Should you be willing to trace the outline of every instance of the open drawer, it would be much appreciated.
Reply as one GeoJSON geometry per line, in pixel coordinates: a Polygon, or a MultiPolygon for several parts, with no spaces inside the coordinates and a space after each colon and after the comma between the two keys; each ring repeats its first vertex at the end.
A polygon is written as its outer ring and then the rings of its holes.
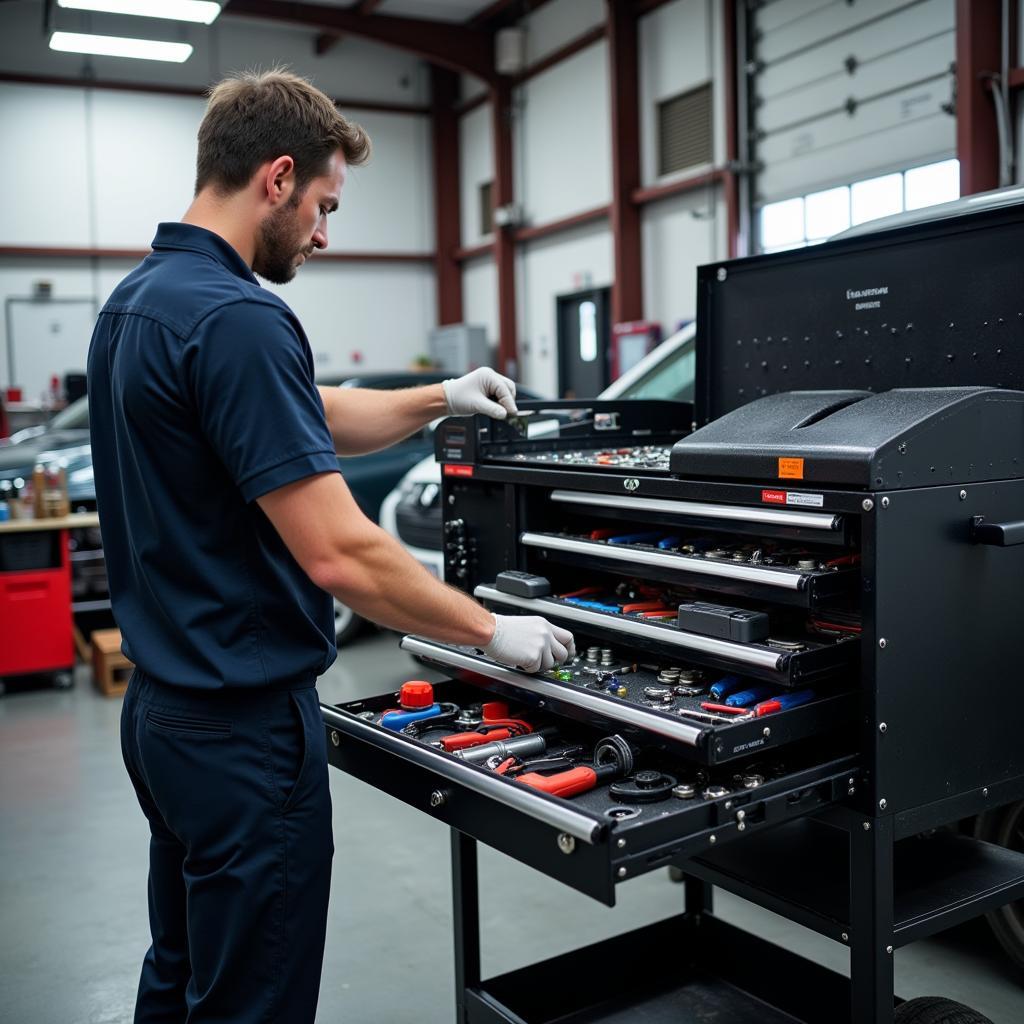
{"type": "Polygon", "coordinates": [[[803,687],[844,674],[856,665],[859,653],[859,638],[851,634],[820,640],[801,635],[797,637],[780,636],[754,643],[743,643],[679,629],[673,624],[592,609],[559,597],[528,598],[500,591],[494,585],[482,584],[474,588],[474,597],[491,605],[515,608],[550,619],[568,627],[615,638],[620,642],[657,655],[675,655],[730,673],[753,677],[783,687],[803,687]]]}
{"type": "Polygon", "coordinates": [[[557,672],[535,675],[500,665],[470,648],[455,647],[409,635],[400,642],[403,649],[464,681],[532,707],[546,708],[555,713],[658,746],[680,758],[709,766],[767,753],[796,742],[843,733],[857,720],[858,694],[854,692],[823,693],[810,703],[760,716],[749,717],[701,714],[701,704],[710,699],[707,693],[680,697],[659,681],[656,673],[638,664],[615,676],[625,691],[619,697],[596,685],[600,672],[590,673],[582,656],[576,660],[583,668],[559,669],[569,680],[557,679],[557,672]],[[648,694],[663,694],[653,701],[648,694]]]}
{"type": "MultiPolygon", "coordinates": [[[[450,826],[610,906],[614,904],[616,883],[670,863],[677,863],[728,842],[739,841],[774,824],[791,820],[854,794],[858,781],[858,758],[806,744],[769,758],[752,758],[712,769],[694,767],[671,755],[642,733],[631,734],[631,774],[603,777],[594,787],[570,796],[556,796],[509,776],[438,748],[439,739],[456,732],[450,723],[432,730],[421,722],[415,736],[383,727],[380,716],[397,704],[397,690],[376,697],[336,706],[322,705],[330,764],[428,813],[450,826]],[[615,798],[610,791],[615,780],[637,784],[644,773],[676,783],[671,792],[654,801],[615,798]]],[[[549,754],[578,750],[580,767],[587,768],[608,737],[601,728],[561,716],[539,702],[514,709],[548,737],[549,754]]],[[[472,685],[451,680],[434,686],[433,697],[439,703],[470,710],[487,693],[472,685]]]]}

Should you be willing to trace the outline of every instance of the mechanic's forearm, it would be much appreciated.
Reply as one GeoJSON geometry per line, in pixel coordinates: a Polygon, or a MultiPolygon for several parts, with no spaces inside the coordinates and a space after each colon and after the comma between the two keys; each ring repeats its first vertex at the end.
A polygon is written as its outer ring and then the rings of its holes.
{"type": "Polygon", "coordinates": [[[320,388],[329,429],[338,455],[358,455],[380,450],[414,433],[436,418],[446,415],[448,410],[443,389],[439,383],[420,387],[397,390],[380,390],[352,388],[320,388]]]}
{"type": "Polygon", "coordinates": [[[494,632],[494,618],[486,609],[461,592],[439,581],[412,557],[386,531],[374,526],[366,531],[357,557],[341,557],[318,582],[361,616],[401,632],[419,634],[441,642],[480,647],[490,642],[494,632]]]}

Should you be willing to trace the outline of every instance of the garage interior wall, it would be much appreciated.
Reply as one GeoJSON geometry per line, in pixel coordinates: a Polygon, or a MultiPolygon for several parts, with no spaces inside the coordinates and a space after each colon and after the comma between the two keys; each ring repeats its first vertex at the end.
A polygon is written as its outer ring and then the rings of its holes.
{"type": "MultiPolygon", "coordinates": [[[[611,199],[610,79],[607,40],[600,39],[525,81],[514,90],[513,125],[515,191],[522,227],[544,226],[607,205],[611,199]]],[[[639,19],[640,111],[642,187],[659,186],[706,172],[725,163],[724,45],[720,3],[710,0],[671,0],[639,19]],[[712,85],[714,162],[660,176],[657,165],[657,105],[707,82],[712,85]]],[[[613,270],[611,227],[606,216],[593,222],[519,244],[516,263],[516,287],[522,381],[542,392],[554,395],[557,389],[556,297],[586,288],[611,286],[613,270]]],[[[659,321],[666,336],[696,315],[696,267],[727,255],[725,207],[719,184],[714,183],[696,191],[645,204],[642,215],[643,299],[645,318],[659,321]]],[[[493,144],[489,103],[468,110],[460,119],[462,243],[467,250],[492,240],[481,231],[480,187],[493,178],[493,144]]],[[[526,34],[527,68],[605,23],[603,0],[554,0],[519,22],[526,34]]],[[[467,321],[484,325],[493,346],[497,343],[496,283],[493,259],[487,251],[465,261],[463,269],[464,313],[467,321]]],[[[463,101],[481,95],[480,83],[463,75],[463,101]]]]}
{"type": "MultiPolygon", "coordinates": [[[[14,190],[22,199],[0,210],[0,246],[146,251],[158,220],[178,220],[191,198],[196,130],[204,110],[202,97],[0,82],[0,131],[4,131],[14,190]]],[[[606,206],[611,198],[610,80],[607,40],[600,38],[517,85],[513,98],[514,189],[522,228],[546,225],[606,206]]],[[[642,187],[660,186],[725,163],[723,6],[716,0],[670,0],[642,16],[639,23],[640,111],[642,187]],[[708,82],[712,85],[714,162],[668,175],[657,174],[657,104],[708,82]]],[[[426,350],[426,335],[437,319],[433,266],[427,259],[405,262],[313,262],[280,291],[305,324],[322,374],[401,367],[426,350]]],[[[323,57],[313,57],[310,31],[225,16],[208,29],[181,28],[197,50],[183,66],[145,68],[146,81],[199,90],[230,69],[286,63],[334,96],[351,100],[425,106],[429,101],[429,73],[424,62],[395,49],[347,36],[323,57]]],[[[366,126],[374,141],[374,160],[351,173],[339,212],[330,223],[330,252],[430,255],[434,245],[429,117],[422,114],[353,109],[345,111],[366,126]]],[[[598,215],[587,223],[517,245],[516,286],[521,381],[547,394],[557,391],[556,297],[586,288],[611,286],[614,271],[609,218],[598,215]]],[[[643,316],[661,323],[665,336],[695,316],[695,267],[726,256],[726,221],[719,184],[645,204],[642,212],[643,316]]],[[[43,259],[0,257],[0,297],[28,297],[36,280],[52,281],[55,297],[94,296],[100,304],[136,260],[105,257],[43,259]]],[[[460,117],[461,240],[467,250],[492,240],[482,231],[480,186],[494,178],[491,106],[484,102],[460,117]]],[[[605,0],[551,0],[524,19],[527,69],[605,24],[605,0]]],[[[1,7],[0,62],[7,73],[33,74],[45,45],[35,3],[13,0],[1,7]]],[[[493,345],[498,341],[497,278],[492,254],[486,250],[462,262],[464,320],[484,326],[493,345]]],[[[98,81],[130,81],[137,70],[111,58],[91,58],[92,73],[98,81]]],[[[84,58],[47,52],[47,68],[62,60],[59,74],[78,78],[84,58]]],[[[463,75],[463,103],[481,93],[481,83],[463,75]]]]}
{"type": "MultiPolygon", "coordinates": [[[[201,97],[0,82],[0,123],[10,192],[0,212],[0,247],[146,251],[159,221],[180,219],[191,199],[194,181],[196,133],[205,105],[201,97]]],[[[399,369],[427,350],[426,333],[436,321],[434,270],[433,185],[430,170],[430,124],[426,114],[354,109],[344,111],[365,126],[375,143],[372,163],[351,171],[340,209],[329,221],[330,252],[389,253],[426,257],[408,262],[314,262],[285,287],[272,286],[296,311],[309,336],[320,374],[339,374],[361,369],[399,369]]],[[[145,68],[146,80],[184,88],[202,88],[231,69],[287,64],[334,96],[413,106],[429,102],[426,65],[398,50],[347,37],[325,57],[313,57],[310,33],[223,17],[203,31],[182,28],[197,50],[183,66],[145,68]]],[[[100,305],[137,259],[0,257],[0,299],[31,296],[36,281],[50,281],[56,298],[94,297],[100,305]]],[[[46,44],[39,25],[40,5],[15,1],[0,8],[0,66],[8,74],[33,74],[46,44]]],[[[93,57],[94,76],[100,81],[131,80],[130,62],[93,57]]],[[[60,75],[80,76],[83,57],[46,51],[46,67],[64,59],[60,75]]],[[[6,326],[0,321],[0,352],[6,352],[6,326]]],[[[0,376],[6,375],[7,359],[0,359],[0,376]]]]}

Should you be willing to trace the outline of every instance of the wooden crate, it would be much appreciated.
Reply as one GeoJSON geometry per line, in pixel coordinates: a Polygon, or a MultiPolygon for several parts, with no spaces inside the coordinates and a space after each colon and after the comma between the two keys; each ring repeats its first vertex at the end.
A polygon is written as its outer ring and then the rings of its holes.
{"type": "Polygon", "coordinates": [[[121,653],[121,635],[118,629],[95,630],[91,635],[93,671],[95,683],[100,692],[107,696],[120,696],[125,692],[134,664],[121,653]]]}

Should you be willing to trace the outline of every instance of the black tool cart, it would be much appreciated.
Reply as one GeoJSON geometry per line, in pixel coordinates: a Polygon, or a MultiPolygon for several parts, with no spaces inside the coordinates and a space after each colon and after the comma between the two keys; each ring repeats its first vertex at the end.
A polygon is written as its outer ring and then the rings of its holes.
{"type": "Polygon", "coordinates": [[[1024,270],[1018,260],[1024,216],[1014,207],[699,270],[697,402],[533,402],[510,422],[454,417],[439,427],[448,579],[497,611],[541,614],[574,631],[579,654],[572,664],[534,675],[499,666],[476,652],[407,636],[401,645],[451,676],[441,685],[411,684],[369,700],[323,709],[332,764],[450,824],[452,831],[458,1019],[469,1024],[697,1020],[883,1024],[894,1019],[967,1022],[985,1018],[893,999],[893,949],[1024,897],[1024,855],[941,827],[1024,798],[1024,702],[1019,697],[1018,618],[1024,568],[1024,270]],[[481,978],[475,843],[479,840],[611,906],[618,883],[667,865],[685,876],[685,914],[501,977],[481,978]],[[850,947],[850,980],[722,922],[711,913],[711,885],[723,887],[850,947]]]}

